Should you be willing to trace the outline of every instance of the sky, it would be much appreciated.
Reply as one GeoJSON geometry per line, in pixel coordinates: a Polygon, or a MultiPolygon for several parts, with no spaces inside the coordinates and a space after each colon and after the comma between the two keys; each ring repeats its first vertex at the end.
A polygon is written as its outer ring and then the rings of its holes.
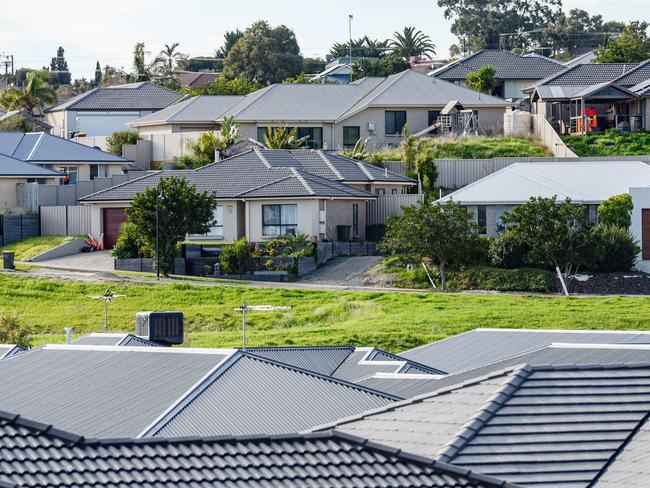
{"type": "MultiPolygon", "coordinates": [[[[451,21],[445,19],[435,0],[331,0],[325,1],[251,0],[242,1],[204,0],[34,0],[29,1],[0,0],[4,4],[11,2],[11,15],[0,15],[0,53],[14,54],[15,67],[39,68],[48,65],[58,46],[63,46],[73,78],[92,78],[96,61],[130,70],[133,46],[137,42],[144,42],[152,57],[166,44],[179,42],[181,52],[196,56],[209,56],[220,46],[225,30],[244,29],[256,20],[265,19],[273,25],[283,24],[295,30],[303,56],[324,56],[333,42],[344,42],[348,37],[348,15],[353,14],[352,31],[355,38],[366,34],[373,38],[387,38],[405,26],[414,26],[430,36],[437,47],[438,54],[444,57],[456,38],[449,32],[451,21]]],[[[650,20],[650,8],[647,0],[564,0],[564,9],[583,8],[593,14],[599,13],[607,20],[650,20]]]]}

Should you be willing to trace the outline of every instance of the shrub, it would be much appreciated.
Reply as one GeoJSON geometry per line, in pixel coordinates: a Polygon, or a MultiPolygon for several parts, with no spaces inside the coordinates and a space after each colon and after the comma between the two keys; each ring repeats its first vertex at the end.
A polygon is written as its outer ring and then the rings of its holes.
{"type": "Polygon", "coordinates": [[[137,141],[142,139],[137,132],[128,130],[122,131],[117,131],[107,138],[106,143],[108,152],[115,154],[122,157],[122,146],[126,144],[136,144],[137,141]]]}
{"type": "Polygon", "coordinates": [[[120,259],[138,258],[142,256],[145,243],[136,225],[129,222],[125,222],[120,227],[120,234],[114,247],[111,253],[113,257],[120,259]]]}
{"type": "Polygon", "coordinates": [[[615,195],[602,202],[598,207],[599,220],[602,224],[615,226],[627,229],[631,226],[631,216],[633,208],[633,203],[631,195],[628,193],[623,193],[625,194],[615,195]]]}
{"type": "Polygon", "coordinates": [[[490,249],[495,238],[489,237],[485,237],[481,236],[473,241],[471,251],[468,261],[474,264],[488,264],[491,262],[490,253],[490,249]]]}
{"type": "Polygon", "coordinates": [[[220,266],[223,274],[241,274],[250,268],[250,263],[252,256],[251,247],[247,239],[244,237],[235,242],[224,247],[220,257],[220,266]]]}
{"type": "Polygon", "coordinates": [[[523,266],[525,257],[528,251],[528,247],[518,236],[506,230],[490,242],[489,255],[492,265],[502,268],[518,268],[523,266]]]}
{"type": "Polygon", "coordinates": [[[593,240],[595,247],[595,258],[597,270],[605,272],[628,271],[634,266],[639,250],[638,243],[627,229],[620,227],[600,224],[594,227],[592,231],[593,240]]]}
{"type": "Polygon", "coordinates": [[[28,325],[21,322],[15,313],[9,313],[4,311],[0,311],[0,343],[9,344],[16,344],[25,347],[29,347],[31,344],[32,328],[28,325]]]}
{"type": "Polygon", "coordinates": [[[458,271],[450,272],[449,287],[456,290],[484,290],[507,291],[523,291],[549,293],[555,290],[555,278],[553,273],[543,270],[532,268],[503,269],[485,266],[471,266],[458,271]]]}

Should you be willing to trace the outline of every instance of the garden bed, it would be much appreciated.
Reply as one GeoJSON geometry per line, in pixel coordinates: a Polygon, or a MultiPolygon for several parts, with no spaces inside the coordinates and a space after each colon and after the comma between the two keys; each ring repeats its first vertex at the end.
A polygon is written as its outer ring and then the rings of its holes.
{"type": "MultiPolygon", "coordinates": [[[[612,295],[650,295],[650,274],[638,272],[622,272],[618,273],[585,273],[569,280],[567,284],[570,293],[577,294],[612,295]]],[[[557,280],[557,286],[559,286],[559,280],[557,280]]]]}

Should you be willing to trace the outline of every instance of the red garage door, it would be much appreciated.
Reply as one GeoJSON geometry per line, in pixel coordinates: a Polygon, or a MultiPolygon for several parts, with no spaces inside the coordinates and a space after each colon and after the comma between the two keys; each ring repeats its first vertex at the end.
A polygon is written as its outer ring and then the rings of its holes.
{"type": "Polygon", "coordinates": [[[105,208],[103,211],[103,221],[104,243],[105,248],[109,249],[113,248],[119,235],[119,226],[127,220],[124,208],[105,208]]]}

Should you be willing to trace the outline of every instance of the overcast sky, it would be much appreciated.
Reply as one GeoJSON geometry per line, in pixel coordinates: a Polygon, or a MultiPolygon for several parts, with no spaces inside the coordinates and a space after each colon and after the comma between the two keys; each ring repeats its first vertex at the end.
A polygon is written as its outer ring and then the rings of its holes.
{"type": "MultiPolygon", "coordinates": [[[[451,22],[444,19],[442,9],[438,7],[435,0],[332,0],[325,1],[251,0],[242,1],[202,0],[54,0],[3,0],[3,4],[11,4],[11,15],[0,15],[0,52],[14,54],[16,67],[39,68],[48,64],[59,45],[63,45],[73,78],[93,76],[95,62],[130,69],[132,47],[141,40],[152,54],[157,54],[165,43],[179,42],[181,51],[193,56],[209,55],[221,45],[223,32],[237,28],[244,29],[256,20],[265,19],[274,25],[282,23],[295,30],[303,56],[324,56],[333,42],[346,40],[348,36],[347,15],[354,14],[353,37],[367,34],[374,38],[388,38],[396,30],[408,25],[416,27],[431,37],[442,56],[456,39],[449,32],[451,22]]],[[[593,14],[600,13],[607,20],[650,20],[649,0],[564,0],[564,9],[583,8],[593,14]]]]}

